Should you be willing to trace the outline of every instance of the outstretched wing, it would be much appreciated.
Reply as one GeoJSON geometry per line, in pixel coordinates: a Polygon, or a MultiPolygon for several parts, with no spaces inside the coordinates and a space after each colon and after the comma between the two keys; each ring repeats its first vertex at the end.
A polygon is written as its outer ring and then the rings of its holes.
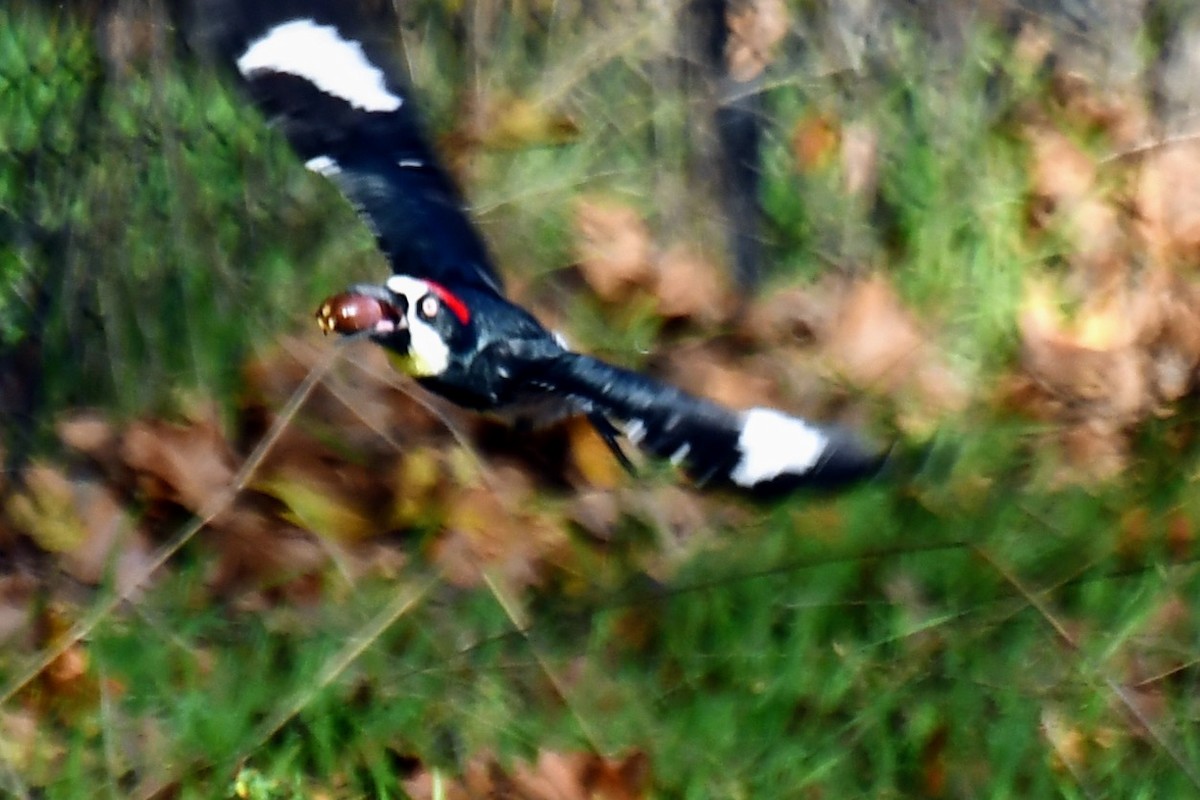
{"type": "Polygon", "coordinates": [[[850,431],[834,426],[819,425],[768,407],[736,412],[648,377],[575,352],[565,352],[542,365],[537,382],[547,388],[567,395],[588,415],[600,414],[616,425],[630,441],[653,455],[682,466],[699,485],[726,484],[763,496],[781,493],[803,486],[831,487],[873,476],[883,464],[883,455],[850,431]]]}
{"type": "Polygon", "coordinates": [[[396,273],[423,277],[448,286],[470,286],[502,294],[502,286],[481,237],[465,213],[463,199],[426,140],[406,84],[388,42],[378,35],[381,20],[367,20],[357,2],[305,0],[197,0],[195,34],[205,49],[215,49],[237,69],[250,94],[269,120],[279,125],[308,168],[331,178],[367,221],[396,273]]]}

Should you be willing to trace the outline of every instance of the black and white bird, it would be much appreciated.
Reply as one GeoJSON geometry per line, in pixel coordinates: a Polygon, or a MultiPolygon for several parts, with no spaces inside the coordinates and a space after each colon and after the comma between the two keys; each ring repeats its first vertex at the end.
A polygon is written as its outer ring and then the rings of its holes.
{"type": "Polygon", "coordinates": [[[811,422],[768,407],[736,411],[686,393],[663,382],[574,351],[523,308],[507,299],[484,242],[465,212],[463,199],[425,138],[405,82],[386,43],[343,0],[199,0],[198,31],[204,44],[225,56],[267,118],[279,126],[308,169],[332,179],[365,219],[395,273],[382,284],[358,284],[324,302],[317,315],[325,332],[365,335],[397,356],[402,368],[429,390],[467,408],[489,412],[551,406],[561,414],[584,414],[627,467],[618,436],[682,468],[700,485],[722,485],[759,494],[774,494],[801,486],[834,486],[874,475],[882,465],[881,453],[848,429],[811,422]]]}

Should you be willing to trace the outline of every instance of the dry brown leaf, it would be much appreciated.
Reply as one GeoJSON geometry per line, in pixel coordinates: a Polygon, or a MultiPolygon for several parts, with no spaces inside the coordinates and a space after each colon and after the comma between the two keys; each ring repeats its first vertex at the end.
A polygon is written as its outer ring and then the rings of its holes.
{"type": "MultiPolygon", "coordinates": [[[[401,436],[400,443],[442,435],[446,425],[405,390],[411,383],[393,369],[383,349],[365,342],[358,346],[351,347],[309,397],[297,421],[304,429],[335,431],[338,442],[350,452],[369,453],[384,448],[395,451],[380,435],[401,436]]],[[[271,348],[243,368],[246,389],[241,404],[240,436],[246,441],[257,442],[275,419],[276,410],[284,406],[311,370],[326,358],[331,344],[316,336],[315,330],[311,340],[285,338],[277,348],[271,348]]],[[[285,429],[285,437],[291,437],[295,425],[285,429]]]]}
{"type": "Polygon", "coordinates": [[[1192,267],[1200,265],[1200,187],[1194,177],[1200,173],[1200,142],[1186,141],[1156,149],[1143,158],[1135,191],[1136,220],[1141,237],[1158,264],[1172,266],[1180,263],[1192,267]]]}
{"type": "Polygon", "coordinates": [[[75,481],[76,506],[88,534],[78,548],[65,554],[62,563],[63,568],[79,581],[92,585],[99,584],[111,568],[117,589],[127,596],[130,589],[146,572],[153,558],[153,545],[146,535],[134,526],[133,521],[123,504],[109,487],[94,481],[75,481]]]}
{"type": "Polygon", "coordinates": [[[777,390],[778,367],[767,359],[726,352],[717,345],[702,342],[681,345],[673,349],[668,356],[667,378],[684,389],[730,407],[740,409],[763,405],[779,405],[782,399],[777,390]]]}
{"type": "Polygon", "coordinates": [[[235,596],[242,600],[244,611],[267,607],[281,599],[298,603],[309,603],[320,595],[320,576],[329,561],[329,550],[307,532],[293,528],[273,518],[266,509],[257,507],[248,500],[241,500],[211,524],[203,542],[216,554],[206,579],[214,594],[235,596]],[[267,593],[252,594],[256,589],[267,593]]]}
{"type": "Polygon", "coordinates": [[[1041,716],[1041,732],[1051,747],[1056,767],[1075,774],[1087,766],[1090,748],[1088,734],[1074,721],[1069,719],[1065,713],[1051,706],[1043,708],[1041,716]]]}
{"type": "Polygon", "coordinates": [[[340,543],[349,543],[380,533],[382,525],[375,511],[386,506],[388,499],[387,476],[364,465],[350,462],[315,438],[306,434],[296,425],[289,425],[277,441],[254,475],[250,488],[279,500],[285,508],[281,516],[296,526],[340,543]]]}
{"type": "Polygon", "coordinates": [[[639,213],[631,207],[608,200],[582,199],[576,202],[574,223],[578,264],[584,279],[597,296],[608,302],[617,302],[628,298],[634,290],[651,286],[655,278],[652,238],[649,230],[639,213]]]}
{"type": "Polygon", "coordinates": [[[1032,219],[1038,227],[1058,230],[1067,237],[1071,262],[1086,270],[1088,281],[1100,291],[1105,291],[1122,278],[1128,257],[1128,240],[1121,214],[1100,188],[1098,160],[1060,131],[1044,126],[1031,126],[1025,131],[1031,149],[1030,181],[1033,200],[1032,219]]]}
{"type": "Polygon", "coordinates": [[[43,464],[35,464],[26,471],[24,488],[10,499],[7,511],[11,521],[42,549],[59,555],[62,569],[84,584],[98,585],[111,571],[119,590],[128,591],[141,576],[151,560],[152,545],[142,532],[136,529],[123,504],[108,486],[91,477],[69,477],[61,471],[43,464]]]}
{"type": "Polygon", "coordinates": [[[199,513],[229,488],[235,473],[236,458],[215,421],[184,426],[160,421],[142,420],[130,424],[122,438],[120,453],[125,465],[136,474],[140,489],[152,500],[165,500],[182,506],[193,513],[199,513]]]}
{"type": "MultiPolygon", "coordinates": [[[[45,713],[52,713],[62,722],[75,723],[81,714],[92,712],[100,701],[100,684],[91,672],[89,656],[86,643],[68,638],[69,646],[53,659],[40,674],[37,681],[25,688],[35,707],[45,713]]],[[[38,644],[45,649],[57,646],[65,638],[71,636],[73,621],[63,606],[49,604],[37,620],[38,644]]]]}
{"type": "Polygon", "coordinates": [[[604,489],[611,489],[621,484],[624,479],[624,470],[607,445],[586,418],[576,416],[565,423],[568,434],[571,462],[588,486],[604,489]]]}
{"type": "Polygon", "coordinates": [[[813,287],[790,287],[776,291],[754,302],[743,314],[739,324],[740,333],[751,341],[768,345],[806,343],[826,339],[837,315],[840,300],[828,285],[813,287]]]}
{"type": "Polygon", "coordinates": [[[643,753],[636,752],[622,758],[614,759],[588,753],[559,753],[541,749],[535,765],[518,765],[513,774],[512,781],[520,796],[532,800],[636,800],[645,796],[649,777],[649,761],[643,753]]]}
{"type": "Polygon", "coordinates": [[[1088,483],[1110,480],[1125,472],[1129,464],[1129,447],[1128,434],[1120,427],[1110,422],[1099,420],[1088,420],[1064,430],[1060,436],[1068,467],[1056,476],[1060,483],[1088,483]]]}
{"type": "Polygon", "coordinates": [[[640,514],[652,524],[661,543],[668,547],[674,547],[693,539],[713,526],[712,514],[697,495],[696,491],[673,485],[664,485],[640,493],[630,502],[640,514]]]}
{"type": "Polygon", "coordinates": [[[75,506],[73,488],[70,480],[62,470],[37,462],[25,471],[25,487],[9,500],[6,512],[15,525],[33,540],[41,549],[56,553],[72,552],[83,545],[88,535],[86,527],[75,506]]]}
{"type": "Polygon", "coordinates": [[[859,282],[853,286],[839,308],[825,342],[826,351],[835,368],[853,384],[882,391],[896,391],[914,374],[926,347],[925,339],[912,315],[904,309],[891,287],[884,279],[878,277],[859,282]]]}
{"type": "Polygon", "coordinates": [[[655,289],[658,314],[669,319],[689,319],[703,325],[714,325],[726,319],[732,310],[733,304],[724,272],[710,260],[702,256],[686,245],[678,244],[668,249],[657,262],[655,289]]]}
{"type": "Polygon", "coordinates": [[[1046,203],[1047,210],[1052,211],[1073,207],[1091,195],[1096,188],[1098,171],[1095,159],[1059,130],[1043,126],[1029,127],[1025,133],[1031,149],[1030,185],[1033,195],[1046,203]]]}
{"type": "Polygon", "coordinates": [[[754,79],[770,64],[779,43],[787,33],[789,22],[787,7],[783,0],[739,0],[725,13],[728,32],[725,55],[729,74],[735,81],[744,82],[754,79]]]}
{"type": "Polygon", "coordinates": [[[330,480],[328,474],[320,475],[297,464],[296,468],[278,472],[255,481],[250,487],[280,501],[287,509],[280,515],[295,526],[340,543],[352,543],[380,533],[379,525],[362,508],[356,497],[345,492],[343,486],[330,480]]]}
{"type": "Polygon", "coordinates": [[[598,540],[604,542],[611,541],[614,536],[621,517],[621,507],[614,492],[600,489],[583,490],[576,494],[566,515],[569,520],[580,527],[584,531],[598,540]]]}
{"type": "Polygon", "coordinates": [[[539,584],[547,567],[567,555],[570,544],[561,524],[528,508],[531,489],[524,474],[514,469],[492,471],[488,485],[467,486],[459,491],[449,503],[445,529],[432,544],[431,556],[448,581],[460,586],[473,587],[481,585],[485,575],[502,580],[508,589],[517,589],[539,584]]]}
{"type": "Polygon", "coordinates": [[[1164,406],[1194,388],[1200,357],[1200,309],[1196,288],[1168,270],[1152,267],[1125,278],[1106,292],[1090,291],[1071,320],[1064,315],[1056,288],[1043,281],[1029,281],[1020,313],[1021,362],[1027,378],[1010,381],[1008,402],[1022,411],[1063,426],[1058,435],[1066,462],[1056,480],[1073,482],[1111,479],[1128,467],[1129,429],[1152,413],[1170,413],[1164,406]]]}
{"type": "Polygon", "coordinates": [[[110,422],[94,412],[81,412],[61,420],[56,426],[56,433],[63,444],[101,464],[109,464],[114,462],[117,456],[118,435],[110,422]]]}
{"type": "Polygon", "coordinates": [[[838,148],[841,137],[841,127],[838,120],[831,114],[819,111],[810,111],[800,117],[793,128],[791,138],[791,151],[800,172],[807,173],[822,170],[830,164],[838,148]]]}
{"type": "Polygon", "coordinates": [[[903,401],[896,421],[909,435],[926,436],[944,415],[958,412],[966,406],[970,395],[967,382],[927,337],[913,314],[906,309],[889,283],[880,275],[853,283],[841,296],[821,344],[827,363],[847,381],[861,388],[890,395],[903,401]]]}
{"type": "Polygon", "coordinates": [[[1136,323],[1116,305],[1091,308],[1070,326],[1063,318],[1050,289],[1045,284],[1029,283],[1019,320],[1023,367],[1046,391],[1068,403],[1084,403],[1089,406],[1083,416],[1131,421],[1150,408],[1150,387],[1143,367],[1145,358],[1134,345],[1138,332],[1136,323]]]}
{"type": "Polygon", "coordinates": [[[415,800],[434,800],[435,782],[446,800],[593,800],[638,800],[645,797],[649,788],[650,770],[648,757],[639,750],[617,759],[586,753],[562,753],[540,750],[535,764],[519,763],[508,774],[493,756],[482,754],[469,759],[462,780],[445,779],[424,768],[403,782],[405,792],[415,800]]]}
{"type": "Polygon", "coordinates": [[[1059,71],[1054,77],[1052,89],[1055,98],[1061,109],[1061,114],[1074,129],[1103,131],[1117,150],[1132,146],[1145,140],[1153,129],[1152,120],[1143,98],[1130,91],[1115,91],[1108,87],[1100,88],[1080,72],[1059,71]]]}

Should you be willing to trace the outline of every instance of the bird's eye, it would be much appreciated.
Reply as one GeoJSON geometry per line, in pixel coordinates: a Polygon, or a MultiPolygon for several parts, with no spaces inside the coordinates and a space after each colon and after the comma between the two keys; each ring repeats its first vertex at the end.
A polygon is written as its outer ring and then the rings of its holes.
{"type": "Polygon", "coordinates": [[[440,307],[440,302],[438,298],[431,294],[426,294],[420,301],[417,309],[420,316],[425,320],[431,320],[438,314],[440,307]]]}

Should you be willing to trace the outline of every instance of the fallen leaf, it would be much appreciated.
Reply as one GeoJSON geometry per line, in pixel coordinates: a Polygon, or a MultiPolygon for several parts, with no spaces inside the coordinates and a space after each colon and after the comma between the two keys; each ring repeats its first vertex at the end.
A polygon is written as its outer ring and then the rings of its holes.
{"type": "Polygon", "coordinates": [[[1030,186],[1033,196],[1045,204],[1045,211],[1051,213],[1075,206],[1090,196],[1097,185],[1098,170],[1096,160],[1062,132],[1047,126],[1041,125],[1025,129],[1025,136],[1030,145],[1031,161],[1029,168],[1030,186]]]}
{"type": "Polygon", "coordinates": [[[343,544],[356,541],[387,530],[376,513],[387,506],[389,490],[387,477],[367,465],[352,462],[315,438],[306,434],[296,425],[290,425],[279,438],[256,472],[250,488],[279,500],[285,506],[281,516],[296,526],[343,544]]]}
{"type": "Polygon", "coordinates": [[[828,113],[814,110],[805,113],[798,119],[792,130],[791,141],[791,151],[800,173],[808,173],[823,170],[832,162],[841,140],[841,130],[838,120],[828,113]]]}
{"type": "Polygon", "coordinates": [[[1102,189],[1097,159],[1062,132],[1046,124],[1026,128],[1025,136],[1030,145],[1031,161],[1029,168],[1032,203],[1031,216],[1036,227],[1057,231],[1067,239],[1067,251],[1072,262],[1087,271],[1090,283],[1101,291],[1109,288],[1123,277],[1128,254],[1128,242],[1121,215],[1102,189]]]}
{"type": "Polygon", "coordinates": [[[621,517],[621,507],[614,492],[602,489],[587,489],[576,494],[567,513],[567,518],[588,534],[600,541],[607,542],[612,540],[621,517]]]}
{"type": "Polygon", "coordinates": [[[809,344],[827,337],[837,316],[841,300],[828,285],[812,287],[789,287],[778,290],[752,303],[742,316],[740,323],[740,333],[753,342],[769,345],[778,344],[809,344]]]}
{"type": "Polygon", "coordinates": [[[97,413],[84,411],[60,420],[55,429],[60,440],[68,447],[90,458],[101,465],[110,465],[115,463],[118,457],[117,449],[119,442],[118,435],[112,424],[97,413]]]}
{"type": "Polygon", "coordinates": [[[667,353],[666,379],[686,390],[735,409],[741,409],[764,405],[779,405],[782,401],[776,384],[780,370],[766,358],[750,357],[743,353],[730,352],[718,345],[710,342],[680,344],[667,353]]]}
{"type": "Polygon", "coordinates": [[[1125,472],[1129,465],[1129,436],[1122,427],[1109,421],[1097,420],[1087,420],[1062,430],[1061,442],[1069,467],[1057,475],[1058,483],[1090,483],[1110,480],[1125,472]]]}
{"type": "Polygon", "coordinates": [[[1081,72],[1058,69],[1051,80],[1052,95],[1059,107],[1057,115],[1073,128],[1089,132],[1100,131],[1106,134],[1113,147],[1119,149],[1129,147],[1146,140],[1154,128],[1153,121],[1142,97],[1130,91],[1117,89],[1112,86],[1100,87],[1081,72]]]}
{"type": "Polygon", "coordinates": [[[294,468],[255,480],[251,488],[280,500],[286,508],[282,516],[296,526],[333,541],[347,543],[358,541],[380,532],[380,528],[340,486],[299,465],[294,468]]]}
{"type": "Polygon", "coordinates": [[[1186,141],[1156,149],[1141,159],[1135,193],[1135,211],[1133,219],[1144,242],[1157,263],[1166,266],[1200,264],[1200,187],[1193,178],[1200,173],[1200,142],[1186,141]]]}
{"type": "Polygon", "coordinates": [[[655,275],[651,234],[640,214],[631,207],[611,201],[585,198],[576,202],[574,222],[578,265],[585,281],[596,295],[607,302],[617,302],[628,298],[635,289],[653,285],[655,275]]]}
{"type": "Polygon", "coordinates": [[[779,43],[788,32],[789,18],[785,0],[743,0],[738,3],[731,5],[726,13],[727,37],[725,55],[729,74],[735,81],[744,82],[754,79],[770,64],[779,43]]]}
{"type": "Polygon", "coordinates": [[[444,530],[435,539],[431,548],[431,557],[450,583],[465,587],[481,586],[485,577],[501,580],[507,589],[515,590],[540,584],[549,566],[569,558],[569,540],[562,524],[529,508],[531,488],[522,472],[510,470],[492,470],[489,483],[463,486],[449,502],[444,530]]]}
{"type": "Polygon", "coordinates": [[[1085,403],[1089,408],[1078,416],[1110,419],[1125,422],[1134,420],[1150,408],[1150,388],[1144,369],[1144,356],[1134,344],[1138,331],[1127,313],[1121,313],[1117,304],[1110,308],[1097,308],[1080,319],[1075,326],[1068,324],[1054,302],[1052,291],[1043,284],[1031,283],[1027,288],[1019,321],[1023,367],[1046,391],[1070,403],[1085,403]]]}
{"type": "Polygon", "coordinates": [[[25,487],[9,500],[6,512],[15,525],[29,536],[43,550],[56,553],[71,552],[83,545],[88,535],[86,527],[75,506],[72,484],[63,471],[37,462],[25,471],[25,487]]]}
{"type": "MultiPolygon", "coordinates": [[[[59,721],[69,724],[78,723],[80,716],[94,710],[100,702],[100,684],[91,673],[90,659],[85,642],[68,640],[69,644],[46,667],[39,675],[37,681],[25,688],[34,705],[44,713],[53,714],[59,721]]],[[[44,608],[37,620],[37,636],[40,647],[50,649],[66,643],[64,639],[71,636],[73,621],[64,607],[51,603],[44,608]]]]}
{"type": "Polygon", "coordinates": [[[423,767],[403,782],[405,792],[415,800],[486,798],[513,800],[639,800],[647,796],[650,779],[650,764],[646,755],[638,750],[622,757],[606,757],[589,753],[562,753],[542,749],[534,763],[519,762],[507,773],[493,756],[486,754],[474,756],[468,762],[460,781],[423,767]]]}
{"type": "Polygon", "coordinates": [[[1086,767],[1089,755],[1088,735],[1073,721],[1068,718],[1065,713],[1053,707],[1043,708],[1041,716],[1041,733],[1051,747],[1055,766],[1075,774],[1086,767]]]}
{"type": "Polygon", "coordinates": [[[657,261],[654,291],[657,301],[657,312],[666,319],[690,319],[702,325],[715,325],[728,317],[733,307],[732,297],[723,272],[712,261],[701,256],[686,245],[677,244],[668,249],[657,261]]]}
{"type": "Polygon", "coordinates": [[[139,486],[150,499],[173,502],[196,514],[202,513],[217,498],[230,488],[235,471],[236,458],[215,421],[180,425],[160,421],[142,420],[131,424],[123,434],[120,451],[122,460],[138,477],[139,486]]]}
{"type": "Polygon", "coordinates": [[[571,462],[588,486],[604,489],[614,488],[624,481],[624,470],[608,446],[585,417],[576,416],[565,423],[569,440],[571,462]]]}
{"type": "Polygon", "coordinates": [[[901,306],[899,299],[886,281],[877,277],[855,283],[841,304],[824,342],[825,350],[836,369],[853,384],[887,392],[897,391],[912,375],[923,355],[926,343],[914,317],[901,306]]]}

